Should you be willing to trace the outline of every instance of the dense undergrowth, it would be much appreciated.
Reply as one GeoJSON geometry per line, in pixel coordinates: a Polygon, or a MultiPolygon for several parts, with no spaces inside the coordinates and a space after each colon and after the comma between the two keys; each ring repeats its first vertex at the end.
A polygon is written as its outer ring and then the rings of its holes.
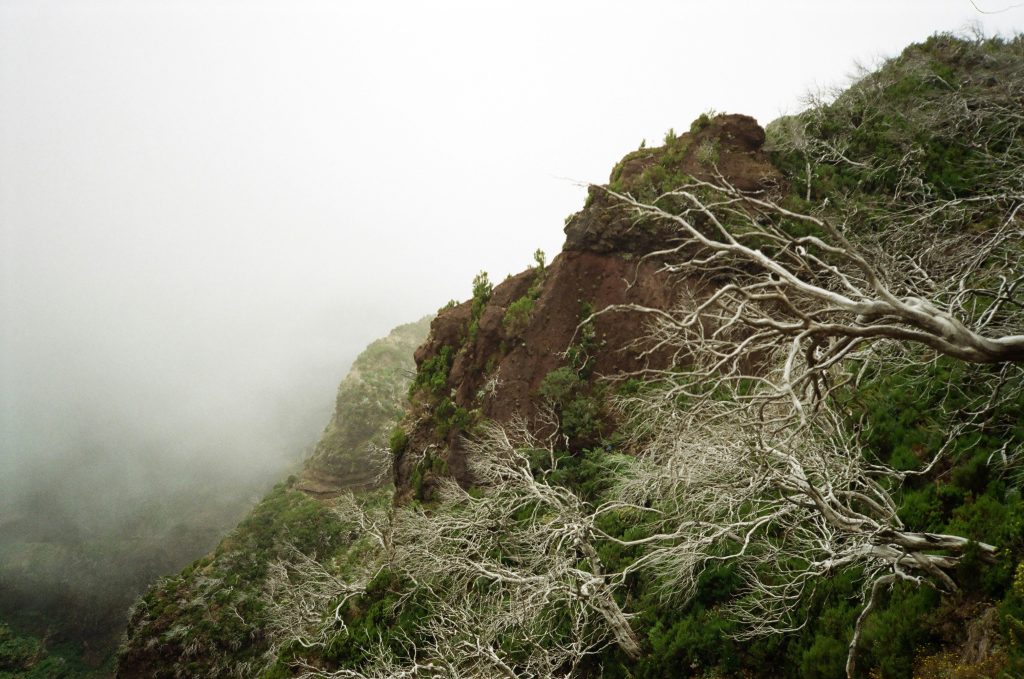
{"type": "Polygon", "coordinates": [[[374,341],[355,359],[350,373],[339,386],[334,413],[306,466],[307,474],[322,473],[347,479],[346,483],[373,485],[376,467],[369,459],[368,450],[385,448],[388,444],[387,433],[392,423],[399,419],[404,411],[404,399],[413,365],[410,352],[426,337],[431,317],[426,317],[416,322],[396,327],[387,337],[374,341]]]}
{"type": "MultiPolygon", "coordinates": [[[[864,576],[856,567],[831,571],[802,594],[794,617],[804,622],[788,633],[737,640],[742,627],[727,604],[747,595],[739,564],[726,558],[700,569],[696,588],[685,597],[666,588],[659,572],[637,567],[644,547],[622,544],[654,534],[657,523],[608,504],[643,434],[617,416],[612,401],[651,388],[639,381],[605,382],[591,371],[586,324],[560,366],[548,375],[536,396],[552,419],[546,445],[528,445],[529,479],[510,473],[508,487],[486,482],[464,489],[439,481],[449,473],[443,461],[424,454],[412,476],[412,501],[394,508],[379,491],[321,503],[280,485],[215,553],[150,592],[137,607],[132,627],[137,643],[152,644],[174,660],[146,677],[196,672],[207,676],[326,677],[578,676],[630,679],[669,677],[843,677],[854,627],[864,605],[864,576]],[[461,553],[452,551],[449,571],[433,566],[417,546],[440,521],[456,526],[468,516],[484,516],[493,523],[478,576],[457,579],[461,553]],[[569,596],[528,558],[531,546],[533,540],[585,596],[569,596]],[[641,652],[633,653],[613,632],[611,609],[625,611],[641,652]],[[268,596],[264,584],[272,564],[279,562],[292,598],[268,596]],[[554,589],[535,609],[515,598],[538,582],[554,589]],[[492,610],[504,617],[497,632],[479,614],[492,610]],[[284,630],[266,616],[296,620],[284,630]],[[436,492],[424,493],[428,474],[436,492]],[[575,637],[584,648],[569,653],[575,637]],[[292,547],[313,560],[296,559],[292,547]],[[544,657],[556,663],[542,671],[544,657]]],[[[1015,366],[969,364],[911,345],[887,350],[901,352],[901,362],[852,362],[844,369],[858,380],[832,394],[867,463],[912,473],[887,489],[907,530],[962,536],[972,541],[955,564],[956,592],[902,581],[887,589],[863,624],[857,677],[1014,677],[1024,674],[1024,388],[1015,366]],[[981,558],[980,543],[997,546],[996,559],[981,558]]],[[[775,165],[785,173],[785,205],[842,219],[851,237],[876,246],[898,229],[901,242],[914,241],[918,217],[940,201],[965,200],[971,207],[942,220],[943,228],[984,232],[1005,216],[1006,200],[1021,200],[1024,160],[1019,133],[994,111],[1024,110],[1024,39],[977,40],[938,35],[866,75],[836,99],[768,127],[775,165]],[[1005,191],[1002,198],[969,203],[994,185],[1005,191]]],[[[450,372],[460,346],[445,346],[422,362],[409,390],[442,442],[455,434],[478,435],[485,426],[477,413],[454,405],[450,372]]],[[[641,149],[633,157],[657,159],[626,184],[613,174],[612,189],[632,189],[649,201],[685,178],[678,168],[692,138],[670,134],[660,151],[641,149]]],[[[504,321],[513,336],[529,323],[538,283],[504,321]]],[[[468,339],[492,290],[485,277],[476,278],[468,339]]],[[[403,454],[409,443],[406,431],[390,429],[392,453],[403,454]]],[[[716,158],[713,144],[700,151],[702,162],[713,168],[716,158]]],[[[458,529],[435,544],[458,544],[458,529]]],[[[712,123],[710,117],[694,122],[694,135],[712,123]]],[[[980,301],[968,311],[982,316],[988,307],[980,301]]]]}
{"type": "MultiPolygon", "coordinates": [[[[957,575],[963,591],[950,598],[930,588],[898,585],[868,620],[863,639],[865,673],[887,677],[934,676],[964,677],[1013,676],[1024,659],[1024,647],[1020,646],[1024,600],[1024,510],[1016,470],[992,464],[991,456],[1024,444],[1024,402],[1018,401],[993,414],[993,420],[1011,424],[1010,438],[980,434],[957,441],[944,468],[908,484],[900,496],[900,514],[910,528],[959,534],[1000,545],[1000,561],[993,566],[965,558],[957,575]],[[998,650],[964,664],[961,649],[974,625],[998,650]]],[[[842,677],[851,631],[860,609],[861,590],[856,573],[841,573],[821,583],[802,605],[810,623],[795,633],[741,642],[730,639],[738,625],[719,606],[740,593],[741,581],[733,564],[705,569],[696,596],[688,600],[664,599],[655,577],[634,576],[619,597],[636,615],[632,625],[644,641],[642,658],[632,661],[611,645],[576,667],[578,676],[630,677],[717,676],[842,677]]],[[[399,659],[413,660],[424,643],[421,621],[430,614],[430,596],[397,572],[384,568],[373,577],[362,594],[348,602],[321,649],[304,649],[296,642],[287,645],[266,677],[294,676],[288,664],[297,657],[317,667],[360,667],[373,660],[380,646],[399,659]]],[[[857,397],[870,404],[861,423],[868,435],[871,455],[901,467],[921,466],[924,453],[935,448],[944,423],[935,421],[936,404],[946,401],[949,387],[965,387],[959,398],[970,399],[971,370],[942,361],[922,364],[918,372],[943,374],[932,393],[921,393],[919,375],[885,375],[871,381],[857,397]]],[[[552,484],[568,488],[592,506],[599,506],[616,479],[617,439],[612,436],[589,448],[558,450],[555,459],[536,455],[534,472],[552,484]]],[[[608,571],[626,569],[641,553],[608,542],[599,547],[600,559],[608,571]]],[[[610,513],[598,523],[609,536],[642,537],[648,529],[610,513]]]]}

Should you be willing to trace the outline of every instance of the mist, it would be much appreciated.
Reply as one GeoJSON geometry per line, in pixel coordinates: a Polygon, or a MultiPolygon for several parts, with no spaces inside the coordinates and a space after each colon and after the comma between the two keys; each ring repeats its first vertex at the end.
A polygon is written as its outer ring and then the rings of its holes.
{"type": "MultiPolygon", "coordinates": [[[[940,30],[959,30],[976,21],[989,34],[1021,28],[1021,13],[980,14],[969,2],[754,3],[610,2],[521,3],[493,7],[478,3],[188,2],[0,0],[0,562],[23,574],[35,568],[29,545],[131,540],[152,532],[132,558],[123,557],[129,599],[146,581],[203,553],[271,483],[294,470],[330,416],[335,387],[360,349],[393,327],[469,295],[471,278],[483,268],[497,281],[526,267],[538,246],[553,256],[561,248],[563,218],[582,206],[585,182],[603,182],[615,161],[642,142],[657,143],[669,128],[685,129],[704,109],[749,113],[764,123],[800,108],[800,93],[844,80],[855,58],[871,62],[940,30]],[[138,566],[155,543],[178,529],[177,550],[138,566]]],[[[33,582],[64,576],[36,568],[33,582]]]]}

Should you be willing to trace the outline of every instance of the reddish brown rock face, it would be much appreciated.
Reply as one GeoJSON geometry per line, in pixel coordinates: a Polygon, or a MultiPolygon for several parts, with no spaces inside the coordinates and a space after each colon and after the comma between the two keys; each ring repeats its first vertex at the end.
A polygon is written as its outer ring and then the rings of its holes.
{"type": "MultiPolygon", "coordinates": [[[[747,192],[780,185],[783,181],[781,173],[772,165],[768,156],[762,149],[765,139],[764,131],[751,116],[731,114],[715,117],[701,130],[681,135],[665,146],[634,151],[617,164],[611,175],[610,187],[639,196],[647,185],[669,175],[694,177],[708,181],[717,181],[715,171],[719,172],[734,186],[747,192]],[[701,152],[709,148],[713,154],[713,164],[701,152]]],[[[571,218],[565,227],[566,241],[562,251],[579,250],[598,252],[644,254],[663,248],[670,242],[673,232],[648,224],[636,224],[630,214],[616,208],[615,200],[601,189],[591,187],[586,207],[571,218]]],[[[675,186],[658,186],[659,192],[675,186]]]]}
{"type": "MultiPolygon", "coordinates": [[[[497,285],[479,317],[477,335],[470,341],[468,330],[472,317],[471,300],[441,313],[434,321],[428,341],[415,352],[418,367],[449,345],[455,353],[445,392],[458,407],[478,411],[481,416],[504,423],[517,414],[532,416],[540,403],[538,390],[547,373],[565,364],[564,352],[574,343],[584,303],[597,311],[613,305],[633,304],[662,309],[673,304],[684,287],[692,288],[694,282],[660,271],[660,262],[642,255],[667,247],[673,234],[658,227],[634,224],[601,190],[594,189],[586,207],[567,223],[564,249],[548,266],[527,323],[512,334],[503,322],[509,305],[528,294],[537,270],[525,271],[497,285]]],[[[715,118],[703,130],[683,135],[672,146],[634,152],[618,165],[612,179],[626,190],[643,177],[645,169],[659,163],[668,169],[711,180],[711,168],[696,155],[702,143],[716,148],[716,166],[731,183],[747,190],[776,184],[780,176],[761,149],[765,132],[749,116],[727,115],[715,118]]],[[[645,335],[645,314],[620,311],[597,316],[595,323],[596,336],[591,355],[594,374],[608,376],[650,367],[665,367],[670,358],[662,353],[640,359],[643,345],[632,346],[645,335]]],[[[416,399],[406,425],[410,430],[408,452],[395,460],[395,479],[399,501],[412,496],[410,482],[415,464],[425,450],[446,463],[447,473],[463,483],[470,483],[458,430],[441,440],[430,417],[435,403],[428,398],[416,399]]]]}
{"type": "MultiPolygon", "coordinates": [[[[526,294],[535,275],[533,269],[514,276],[496,287],[480,318],[476,339],[468,344],[470,301],[442,313],[435,319],[429,339],[416,353],[417,365],[438,354],[445,345],[459,348],[452,365],[448,383],[455,404],[466,409],[478,408],[483,416],[501,422],[517,414],[532,416],[538,404],[538,390],[547,373],[565,364],[564,352],[574,342],[584,302],[597,309],[616,304],[632,303],[661,308],[668,306],[676,297],[676,286],[667,274],[657,272],[658,265],[618,254],[564,251],[546,269],[545,276],[527,326],[517,335],[510,335],[503,322],[508,305],[526,294]],[[484,389],[487,382],[496,377],[494,391],[484,389]]],[[[622,349],[643,335],[644,315],[637,312],[616,312],[596,317],[593,372],[602,376],[640,369],[647,363],[638,357],[639,349],[622,349]]],[[[451,474],[461,481],[468,481],[456,432],[446,441],[438,441],[431,423],[424,421],[412,430],[409,450],[416,451],[432,446],[449,449],[444,456],[451,474]]],[[[396,466],[396,484],[401,496],[407,485],[412,466],[400,459],[396,466]]]]}

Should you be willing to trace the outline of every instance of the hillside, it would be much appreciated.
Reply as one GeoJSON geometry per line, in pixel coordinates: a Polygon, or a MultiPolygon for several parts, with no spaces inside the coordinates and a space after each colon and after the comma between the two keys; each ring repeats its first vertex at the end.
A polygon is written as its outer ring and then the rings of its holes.
{"type": "Polygon", "coordinates": [[[46,639],[48,650],[58,646],[77,671],[109,676],[130,604],[160,575],[177,570],[215,545],[220,535],[240,520],[253,501],[272,484],[255,472],[226,487],[207,480],[196,480],[191,487],[159,492],[123,503],[130,511],[119,506],[110,494],[99,498],[87,510],[76,513],[58,500],[60,483],[55,474],[53,488],[42,486],[29,502],[17,503],[0,514],[0,618],[19,633],[46,639]],[[109,515],[101,509],[115,507],[109,515]]]}
{"type": "MultiPolygon", "coordinates": [[[[615,209],[606,195],[593,188],[585,208],[567,220],[564,250],[548,264],[539,257],[536,266],[492,287],[486,279],[475,281],[473,299],[441,311],[431,327],[430,339],[415,354],[420,367],[406,424],[410,441],[395,459],[395,481],[402,499],[412,490],[421,499],[429,495],[430,464],[443,464],[456,479],[469,484],[460,437],[469,424],[482,419],[506,422],[515,415],[533,417],[546,396],[554,399],[573,448],[587,447],[610,435],[614,427],[601,400],[606,385],[590,376],[625,374],[651,367],[666,367],[671,357],[664,350],[646,355],[644,315],[626,310],[598,317],[580,327],[596,310],[626,303],[667,309],[692,282],[662,270],[664,260],[646,255],[666,243],[670,234],[648,225],[638,225],[615,209]],[[418,474],[407,451],[433,450],[418,474]]],[[[668,140],[665,146],[631,153],[612,169],[612,184],[629,190],[689,174],[706,177],[711,169],[697,160],[696,153],[702,144],[715,144],[719,154],[719,169],[736,185],[753,188],[775,185],[780,177],[763,151],[764,133],[752,117],[726,114],[698,125],[690,132],[668,140]]]]}
{"type": "Polygon", "coordinates": [[[373,447],[385,444],[398,415],[413,372],[412,350],[425,338],[430,317],[395,328],[389,335],[370,344],[355,360],[349,373],[339,386],[334,414],[302,472],[277,485],[212,552],[177,575],[159,580],[135,605],[130,615],[128,634],[119,654],[117,676],[252,676],[261,664],[266,641],[264,604],[259,600],[269,564],[294,552],[322,557],[334,551],[342,539],[340,524],[329,509],[329,500],[348,488],[373,489],[382,466],[371,463],[373,447]]]}
{"type": "Polygon", "coordinates": [[[364,376],[392,360],[369,352],[339,393],[339,408],[305,473],[278,486],[213,554],[152,588],[134,612],[117,671],[122,677],[839,677],[1014,677],[1024,668],[1024,501],[1020,492],[1024,472],[1024,149],[1019,132],[1024,101],[1024,41],[935,36],[860,78],[842,94],[762,128],[747,115],[707,113],[657,147],[631,151],[565,224],[566,246],[549,262],[538,250],[532,267],[496,285],[483,272],[471,283],[472,298],[440,309],[416,355],[407,400],[392,380],[382,387],[364,376]],[[372,489],[368,446],[388,438],[395,487],[372,489]]]}

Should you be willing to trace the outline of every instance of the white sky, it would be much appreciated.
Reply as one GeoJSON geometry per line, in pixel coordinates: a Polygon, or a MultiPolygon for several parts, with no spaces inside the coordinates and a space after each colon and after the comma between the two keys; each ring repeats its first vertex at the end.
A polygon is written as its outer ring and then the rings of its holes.
{"type": "MultiPolygon", "coordinates": [[[[1,464],[31,456],[52,458],[90,438],[208,458],[236,449],[269,459],[293,443],[281,421],[311,408],[325,422],[334,387],[357,350],[392,327],[469,294],[472,275],[484,268],[497,280],[526,267],[538,246],[553,256],[561,246],[563,218],[581,206],[584,192],[567,179],[604,182],[614,162],[644,139],[656,143],[670,126],[683,131],[703,109],[748,113],[764,122],[796,109],[806,89],[842,81],[855,60],[871,63],[937,31],[958,30],[975,21],[992,34],[1024,28],[1024,9],[983,16],[967,0],[678,2],[416,2],[0,0],[0,310],[1,464]]],[[[983,10],[999,10],[1011,4],[977,0],[983,10]]]]}

